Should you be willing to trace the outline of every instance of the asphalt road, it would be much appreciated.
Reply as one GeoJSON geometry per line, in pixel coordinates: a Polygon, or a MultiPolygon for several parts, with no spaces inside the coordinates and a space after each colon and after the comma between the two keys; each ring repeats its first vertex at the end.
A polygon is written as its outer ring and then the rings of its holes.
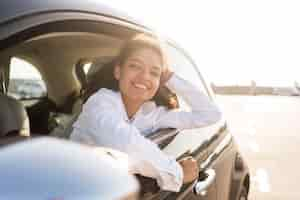
{"type": "Polygon", "coordinates": [[[241,151],[247,161],[250,168],[251,176],[250,200],[300,200],[300,190],[298,181],[300,181],[300,161],[299,157],[300,149],[300,97],[261,96],[217,96],[217,100],[220,104],[227,118],[230,129],[239,145],[241,151]]]}

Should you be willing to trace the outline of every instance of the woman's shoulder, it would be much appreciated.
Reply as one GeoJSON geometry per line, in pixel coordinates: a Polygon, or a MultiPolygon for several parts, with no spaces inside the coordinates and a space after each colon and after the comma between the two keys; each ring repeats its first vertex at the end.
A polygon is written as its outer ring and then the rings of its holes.
{"type": "Polygon", "coordinates": [[[169,111],[170,109],[165,106],[161,105],[157,105],[154,101],[149,101],[145,103],[144,103],[141,108],[141,110],[143,114],[143,115],[152,116],[155,118],[159,117],[162,114],[169,111]]]}
{"type": "Polygon", "coordinates": [[[104,97],[102,96],[109,97],[113,98],[117,96],[118,96],[119,92],[109,89],[105,88],[100,88],[97,92],[96,91],[94,95],[91,96],[97,95],[100,96],[104,97]]]}
{"type": "Polygon", "coordinates": [[[99,89],[99,90],[89,97],[85,104],[87,105],[85,106],[92,105],[100,105],[104,103],[105,104],[118,104],[120,100],[120,96],[119,92],[114,91],[110,89],[104,88],[99,89]]]}

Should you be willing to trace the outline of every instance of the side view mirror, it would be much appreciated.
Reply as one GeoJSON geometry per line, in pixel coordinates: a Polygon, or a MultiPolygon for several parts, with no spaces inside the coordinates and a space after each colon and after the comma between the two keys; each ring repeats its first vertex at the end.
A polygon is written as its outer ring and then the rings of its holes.
{"type": "Polygon", "coordinates": [[[10,199],[14,200],[22,198],[29,199],[95,199],[118,200],[137,200],[139,193],[139,186],[137,180],[125,170],[121,169],[110,154],[96,152],[90,147],[63,140],[47,137],[33,139],[8,146],[0,150],[0,178],[0,199],[10,199]]]}

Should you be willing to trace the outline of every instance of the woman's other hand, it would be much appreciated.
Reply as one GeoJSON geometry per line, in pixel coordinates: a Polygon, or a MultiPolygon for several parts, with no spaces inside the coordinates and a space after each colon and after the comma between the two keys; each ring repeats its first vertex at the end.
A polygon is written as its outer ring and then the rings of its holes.
{"type": "Polygon", "coordinates": [[[174,73],[170,68],[171,67],[168,67],[164,68],[164,69],[161,75],[160,84],[162,86],[164,86],[167,81],[171,78],[174,73]]]}
{"type": "Polygon", "coordinates": [[[190,157],[186,157],[178,161],[178,162],[181,166],[182,167],[184,176],[183,181],[184,184],[189,183],[193,181],[198,178],[199,172],[199,168],[197,162],[194,158],[189,156],[190,157]]]}

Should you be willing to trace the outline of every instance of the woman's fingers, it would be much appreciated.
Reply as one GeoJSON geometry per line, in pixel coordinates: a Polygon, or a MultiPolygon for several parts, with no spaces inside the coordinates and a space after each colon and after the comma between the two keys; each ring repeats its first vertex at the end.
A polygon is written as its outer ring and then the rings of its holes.
{"type": "Polygon", "coordinates": [[[184,179],[183,181],[184,183],[188,183],[193,181],[198,178],[199,170],[199,168],[196,160],[192,157],[186,157],[179,161],[179,163],[182,167],[184,175],[184,179]]]}
{"type": "Polygon", "coordinates": [[[165,85],[165,84],[172,76],[174,72],[169,69],[171,68],[167,68],[162,72],[161,79],[161,84],[162,86],[165,85]]]}

